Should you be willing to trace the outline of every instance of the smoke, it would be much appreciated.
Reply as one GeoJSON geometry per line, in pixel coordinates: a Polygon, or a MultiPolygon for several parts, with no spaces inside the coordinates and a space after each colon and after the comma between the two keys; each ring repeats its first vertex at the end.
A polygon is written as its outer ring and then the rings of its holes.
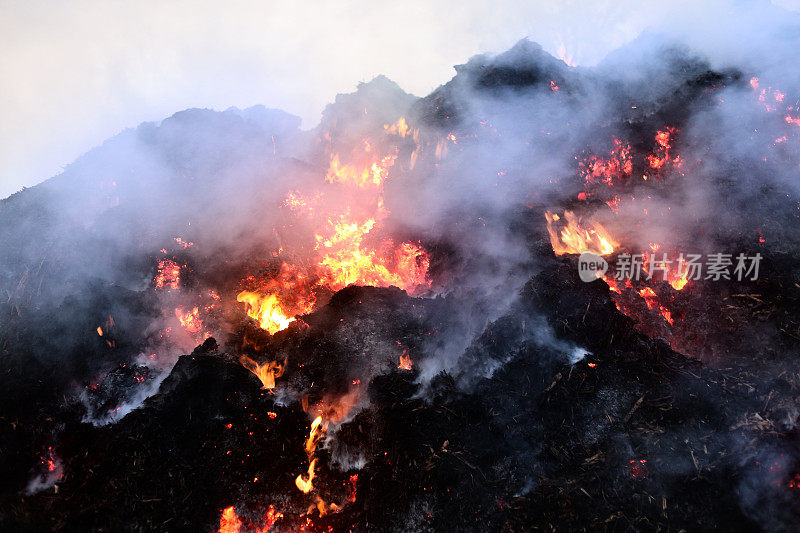
{"type": "MultiPolygon", "coordinates": [[[[457,377],[457,385],[468,391],[516,358],[539,357],[544,373],[556,362],[575,364],[587,355],[585,349],[557,338],[543,319],[522,308],[520,290],[541,268],[545,209],[570,207],[583,187],[579,162],[588,156],[608,157],[618,139],[640,154],[660,149],[656,136],[667,127],[674,129],[673,158],[659,175],[640,160],[630,175],[652,172],[650,178],[629,186],[616,216],[601,197],[583,207],[586,215],[602,222],[635,251],[656,242],[665,249],[733,253],[760,230],[779,248],[792,249],[798,233],[784,226],[796,212],[798,150],[788,140],[796,140],[800,78],[792,56],[800,38],[799,20],[761,2],[743,2],[730,14],[727,4],[713,3],[674,26],[672,21],[622,47],[593,67],[571,67],[525,39],[503,54],[477,56],[456,68],[456,77],[424,98],[414,97],[383,76],[360,85],[355,93],[337,96],[313,130],[301,130],[299,117],[261,107],[220,112],[194,109],[124,132],[78,159],[57,177],[5,199],[0,208],[0,246],[7,251],[0,260],[0,286],[9,294],[0,323],[19,359],[31,358],[55,371],[57,389],[71,391],[144,354],[154,379],[117,405],[117,420],[154,392],[175,359],[212,335],[232,353],[243,345],[244,308],[235,299],[244,282],[273,277],[278,263],[289,263],[310,278],[319,259],[321,229],[339,217],[354,217],[356,227],[372,219],[364,247],[418,243],[430,257],[429,285],[409,284],[409,292],[437,301],[437,334],[419,343],[419,382],[428,387],[443,370],[457,377]],[[339,165],[377,164],[390,158],[382,188],[348,188],[329,179],[335,155],[339,165]],[[179,289],[156,290],[154,279],[166,271],[166,260],[180,271],[179,289]],[[303,215],[286,206],[290,192],[303,199],[303,215]],[[412,133],[405,135],[390,130],[403,117],[412,133]],[[720,17],[722,30],[707,32],[709,16],[720,17]]],[[[360,339],[356,328],[342,330],[336,340],[362,358],[365,382],[385,370],[385,361],[397,356],[393,338],[360,339]]],[[[342,449],[336,457],[347,469],[363,463],[358,451],[342,449]]],[[[84,419],[100,425],[111,421],[105,408],[95,412],[88,402],[84,419]]],[[[288,386],[279,390],[279,402],[294,403],[303,393],[288,386]]],[[[329,300],[331,291],[314,293],[317,309],[329,300]]]]}

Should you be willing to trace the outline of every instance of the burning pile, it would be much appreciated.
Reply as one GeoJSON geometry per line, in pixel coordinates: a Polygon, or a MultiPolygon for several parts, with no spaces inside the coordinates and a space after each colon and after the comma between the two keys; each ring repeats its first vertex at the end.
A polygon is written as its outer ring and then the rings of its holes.
{"type": "MultiPolygon", "coordinates": [[[[786,94],[740,72],[716,72],[700,60],[667,50],[668,84],[655,95],[647,78],[620,83],[600,67],[589,76],[524,41],[504,55],[474,58],[449,82],[424,99],[413,98],[382,77],[336,99],[315,131],[303,132],[291,118],[266,109],[182,114],[137,132],[136,142],[166,149],[169,168],[123,162],[137,180],[114,179],[115,201],[98,212],[90,230],[72,241],[81,250],[118,258],[113,238],[132,237],[119,271],[90,270],[103,281],[76,276],[86,266],[70,246],[58,244],[53,267],[26,268],[8,284],[7,346],[37,362],[41,354],[58,353],[68,370],[19,364],[5,395],[37,394],[5,430],[22,444],[13,455],[24,468],[5,464],[9,479],[30,493],[10,506],[18,492],[4,493],[0,523],[19,529],[183,529],[227,532],[572,528],[679,528],[791,523],[800,455],[794,452],[796,364],[791,357],[800,338],[800,287],[794,281],[795,256],[779,248],[781,220],[796,218],[797,205],[778,183],[752,190],[730,178],[724,149],[708,140],[706,115],[726,115],[730,104],[763,122],[770,141],[747,137],[758,156],[746,168],[760,177],[797,161],[797,110],[786,94]],[[185,147],[173,141],[206,128],[215,132],[210,145],[185,147]],[[86,301],[64,296],[47,308],[59,282],[86,290],[86,301]],[[136,194],[153,176],[157,176],[167,199],[136,194]],[[735,226],[712,225],[723,198],[735,226]],[[697,497],[716,502],[716,510],[697,510],[697,497]],[[767,215],[741,222],[755,204],[767,215]],[[596,268],[587,279],[579,269],[585,260],[596,268]],[[73,364],[76,353],[96,359],[73,364]]],[[[35,189],[8,200],[4,213],[36,204],[35,189]]],[[[62,187],[58,177],[41,188],[51,193],[62,187]]]]}

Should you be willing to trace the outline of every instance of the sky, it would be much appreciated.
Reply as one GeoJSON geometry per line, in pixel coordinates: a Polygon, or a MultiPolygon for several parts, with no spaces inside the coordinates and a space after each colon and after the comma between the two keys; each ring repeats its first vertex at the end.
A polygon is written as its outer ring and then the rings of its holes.
{"type": "MultiPolygon", "coordinates": [[[[357,84],[383,73],[411,93],[423,96],[456,74],[452,67],[478,53],[500,53],[525,36],[555,55],[563,48],[576,64],[591,65],[647,28],[690,16],[697,0],[529,1],[358,0],[277,2],[266,0],[196,1],[142,0],[127,3],[117,0],[86,0],[79,2],[33,0],[0,0],[0,198],[49,178],[85,152],[124,129],[149,121],[159,121],[175,112],[194,107],[223,110],[231,106],[243,108],[261,104],[301,116],[304,128],[314,127],[324,106],[340,93],[353,91],[357,84]]],[[[774,1],[783,7],[800,11],[800,0],[774,1]]],[[[705,1],[723,5],[744,3],[748,0],[705,1]]]]}

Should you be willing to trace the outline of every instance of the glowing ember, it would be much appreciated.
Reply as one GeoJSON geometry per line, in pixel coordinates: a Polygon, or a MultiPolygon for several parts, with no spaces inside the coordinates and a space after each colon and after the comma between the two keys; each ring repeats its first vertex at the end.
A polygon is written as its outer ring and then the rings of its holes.
{"type": "Polygon", "coordinates": [[[155,289],[179,289],[180,273],[181,268],[179,264],[174,261],[165,259],[158,262],[157,274],[154,279],[155,289]]]}
{"type": "Polygon", "coordinates": [[[563,224],[562,219],[556,214],[546,211],[545,216],[552,246],[556,255],[571,254],[579,254],[585,252],[590,252],[600,255],[606,255],[614,252],[619,243],[614,240],[601,224],[593,223],[590,228],[583,228],[577,216],[572,211],[565,211],[564,216],[567,224],[563,224]],[[560,232],[556,227],[558,222],[561,226],[560,232]]]}
{"type": "Polygon", "coordinates": [[[671,325],[672,325],[674,321],[671,315],[671,311],[659,303],[657,295],[652,288],[646,287],[638,291],[639,295],[644,299],[649,309],[658,311],[665,320],[671,325]]]}
{"type": "Polygon", "coordinates": [[[655,152],[647,156],[647,160],[650,167],[655,170],[662,170],[668,162],[672,162],[676,166],[681,166],[682,162],[679,156],[671,159],[672,139],[677,130],[668,126],[665,130],[659,130],[655,136],[656,146],[655,152]]]}
{"type": "Polygon", "coordinates": [[[633,169],[633,163],[630,144],[622,142],[622,141],[614,137],[612,149],[608,158],[602,158],[595,155],[589,156],[586,160],[579,163],[585,184],[588,188],[598,182],[608,185],[614,184],[617,179],[630,176],[633,169]]]}
{"type": "Polygon", "coordinates": [[[184,249],[186,249],[194,245],[194,243],[185,241],[181,238],[177,237],[173,239],[176,243],[178,245],[184,249]]]}
{"type": "Polygon", "coordinates": [[[277,521],[283,517],[283,513],[277,511],[273,505],[270,505],[268,509],[264,515],[264,525],[256,530],[256,533],[266,533],[271,530],[274,525],[277,521]]]}
{"type": "Polygon", "coordinates": [[[647,477],[648,471],[646,464],[647,460],[630,460],[627,467],[628,472],[631,477],[637,479],[643,479],[647,477]]]}
{"type": "Polygon", "coordinates": [[[194,306],[190,311],[186,311],[181,307],[175,309],[175,315],[178,319],[181,325],[188,333],[195,334],[201,332],[203,328],[203,323],[200,317],[198,307],[194,306]]]}

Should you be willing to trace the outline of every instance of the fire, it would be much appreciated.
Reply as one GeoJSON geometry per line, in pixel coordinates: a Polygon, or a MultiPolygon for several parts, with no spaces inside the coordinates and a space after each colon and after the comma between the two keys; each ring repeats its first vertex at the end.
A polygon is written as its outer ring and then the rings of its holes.
{"type": "Polygon", "coordinates": [[[648,473],[647,464],[647,460],[641,459],[643,460],[630,460],[627,466],[628,474],[633,478],[637,478],[642,479],[646,478],[648,473]]]}
{"type": "Polygon", "coordinates": [[[244,367],[258,377],[262,384],[262,389],[271,390],[275,388],[275,380],[284,374],[287,360],[281,362],[275,361],[259,363],[250,358],[245,355],[241,355],[239,360],[244,367]]]}
{"type": "Polygon", "coordinates": [[[264,520],[265,522],[263,527],[257,529],[255,533],[266,533],[271,530],[274,525],[277,521],[283,517],[283,513],[277,511],[273,505],[270,505],[264,516],[264,520]]]}
{"type": "MultiPolygon", "coordinates": [[[[243,523],[236,512],[234,507],[231,506],[224,509],[221,513],[218,533],[240,533],[243,523]]],[[[264,522],[264,526],[254,528],[255,533],[268,533],[272,528],[276,522],[284,516],[281,512],[276,510],[274,506],[270,505],[263,517],[264,522]]]]}
{"type": "Polygon", "coordinates": [[[176,237],[173,239],[176,243],[176,244],[180,246],[184,249],[186,249],[194,245],[194,243],[185,241],[180,237],[176,237]]]}
{"type": "Polygon", "coordinates": [[[313,480],[315,477],[315,471],[316,457],[310,461],[307,473],[306,475],[298,475],[295,481],[297,487],[301,492],[305,493],[309,493],[313,488],[313,480]]]}
{"type": "Polygon", "coordinates": [[[595,155],[589,156],[586,160],[579,163],[584,181],[585,185],[589,188],[598,182],[608,185],[614,184],[617,178],[630,176],[633,170],[633,162],[630,144],[624,142],[616,138],[612,138],[613,146],[608,158],[602,158],[595,155]]]}
{"type": "Polygon", "coordinates": [[[672,325],[674,321],[671,315],[671,311],[659,303],[657,295],[653,289],[649,287],[645,287],[637,292],[645,301],[649,309],[658,311],[665,320],[671,325],[672,325]]]}
{"type": "Polygon", "coordinates": [[[683,273],[680,277],[678,277],[668,280],[668,283],[676,290],[681,290],[687,285],[689,281],[687,277],[687,273],[683,273]]]}
{"type": "Polygon", "coordinates": [[[341,183],[348,184],[363,188],[373,185],[377,186],[381,185],[387,174],[389,168],[394,165],[397,156],[396,154],[388,155],[379,161],[365,168],[359,168],[355,165],[343,165],[340,160],[338,155],[334,154],[331,158],[330,164],[325,180],[331,183],[341,183]]]}
{"type": "Polygon", "coordinates": [[[571,254],[579,254],[585,252],[590,252],[600,255],[612,254],[619,245],[602,225],[595,222],[587,229],[581,227],[579,218],[571,211],[567,210],[564,214],[565,222],[559,232],[555,224],[561,221],[561,217],[547,210],[545,216],[551,244],[556,255],[571,254]]]}
{"type": "MultiPolygon", "coordinates": [[[[317,293],[327,294],[353,284],[383,287],[394,286],[410,292],[429,285],[427,275],[430,264],[428,255],[420,243],[404,242],[397,244],[382,234],[384,230],[382,223],[390,214],[384,206],[383,185],[399,154],[397,147],[380,153],[379,143],[365,137],[345,163],[338,153],[329,154],[329,165],[325,177],[326,182],[347,187],[345,205],[326,205],[326,198],[320,191],[307,195],[295,190],[288,193],[283,203],[295,215],[304,214],[306,222],[315,225],[313,232],[313,251],[301,267],[283,261],[280,273],[271,280],[241,291],[236,300],[245,304],[247,315],[256,320],[261,328],[272,334],[285,329],[300,315],[310,313],[317,305],[317,293]]],[[[401,117],[392,125],[384,124],[384,133],[391,137],[412,135],[416,142],[417,132],[401,117]]],[[[332,137],[327,133],[324,138],[330,141],[332,137]]],[[[274,255],[282,255],[282,249],[274,255]]]]}
{"type": "Polygon", "coordinates": [[[363,249],[362,240],[367,232],[354,231],[339,249],[325,254],[320,261],[322,283],[335,291],[352,284],[361,284],[377,286],[396,286],[405,290],[412,290],[426,284],[426,278],[429,265],[429,259],[426,252],[417,244],[406,242],[391,250],[388,257],[382,256],[374,249],[363,249]]]}
{"type": "Polygon", "coordinates": [[[226,508],[222,511],[218,533],[239,533],[243,524],[239,518],[233,506],[231,506],[226,508]]]}
{"type": "Polygon", "coordinates": [[[400,355],[398,369],[405,370],[412,370],[413,362],[411,358],[406,349],[405,351],[404,349],[403,354],[400,355]]]}
{"type": "Polygon", "coordinates": [[[295,321],[295,317],[289,317],[282,308],[275,294],[262,295],[255,292],[243,291],[237,295],[237,301],[243,303],[247,304],[247,314],[258,321],[260,327],[270,333],[274,333],[286,329],[290,323],[295,321]]]}
{"type": "Polygon", "coordinates": [[[562,60],[566,64],[572,67],[576,66],[576,64],[571,53],[568,53],[566,46],[564,44],[560,44],[557,50],[557,57],[562,60]]]}
{"type": "Polygon", "coordinates": [[[677,131],[676,128],[668,127],[663,130],[658,130],[655,137],[656,147],[654,153],[648,154],[647,159],[649,167],[655,170],[661,170],[666,164],[670,162],[677,167],[682,166],[682,159],[678,156],[672,158],[671,155],[673,137],[677,131]]]}
{"type": "Polygon", "coordinates": [[[198,307],[194,306],[190,311],[186,311],[181,307],[176,308],[174,312],[181,325],[188,333],[195,334],[201,332],[203,328],[203,323],[200,317],[198,307]]]}
{"type": "Polygon", "coordinates": [[[384,129],[387,134],[392,135],[397,135],[401,137],[406,137],[409,133],[411,131],[404,117],[400,117],[395,123],[391,125],[387,124],[384,125],[384,129]]]}
{"type": "Polygon", "coordinates": [[[155,289],[178,289],[180,281],[180,272],[181,268],[179,264],[171,260],[164,259],[158,261],[157,273],[154,279],[155,289]]]}
{"type": "Polygon", "coordinates": [[[246,311],[248,316],[256,320],[261,328],[272,334],[285,329],[296,320],[295,315],[306,314],[312,310],[315,303],[315,299],[308,286],[306,276],[295,267],[284,262],[277,276],[261,285],[258,289],[250,291],[246,290],[241,292],[237,296],[237,301],[246,304],[246,311]]]}
{"type": "Polygon", "coordinates": [[[298,489],[304,493],[308,493],[314,488],[313,483],[315,477],[315,466],[317,460],[315,456],[317,444],[324,434],[327,429],[327,423],[323,424],[322,416],[317,416],[312,423],[309,436],[306,440],[304,447],[309,461],[309,466],[306,475],[298,475],[295,481],[298,489]]]}

